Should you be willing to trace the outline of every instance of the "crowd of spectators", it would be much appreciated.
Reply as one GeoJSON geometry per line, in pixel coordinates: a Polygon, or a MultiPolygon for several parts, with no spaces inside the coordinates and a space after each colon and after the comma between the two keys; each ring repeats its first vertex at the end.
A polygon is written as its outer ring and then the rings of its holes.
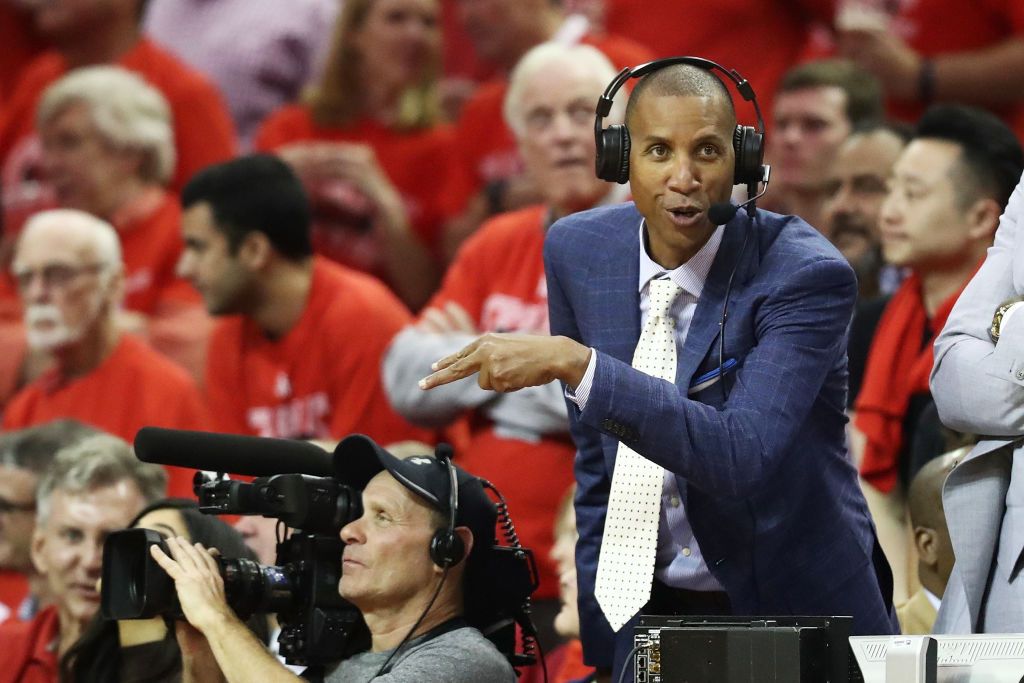
{"type": "MultiPolygon", "coordinates": [[[[170,510],[185,534],[230,545],[238,540],[202,523],[184,503],[151,504],[166,495],[191,497],[191,471],[138,465],[126,443],[145,425],[330,442],[358,431],[384,444],[451,442],[457,463],[501,488],[541,566],[535,613],[544,645],[558,649],[558,682],[585,678],[577,636],[571,514],[564,497],[573,480],[573,444],[560,383],[507,394],[481,389],[472,378],[426,393],[417,384],[435,362],[485,332],[549,333],[542,246],[548,226],[568,214],[629,199],[629,189],[594,177],[594,104],[620,68],[682,53],[712,59],[749,80],[764,111],[772,181],[759,207],[800,216],[829,239],[858,274],[859,300],[849,333],[848,431],[852,457],[893,572],[905,630],[928,632],[952,565],[940,493],[954,451],[975,437],[944,428],[929,389],[933,345],[958,297],[983,262],[1011,193],[1024,172],[1024,3],[1006,0],[970,4],[943,0],[724,0],[700,5],[660,0],[0,0],[0,482],[0,622],[22,623],[21,644],[53,639],[55,653],[23,652],[22,667],[57,667],[57,656],[77,680],[103,680],[96,653],[118,641],[116,632],[94,621],[99,551],[104,534],[170,510]]],[[[173,678],[177,645],[162,631],[138,641],[122,626],[119,637],[153,646],[173,678]]],[[[737,99],[739,122],[753,125],[753,110],[737,99]]],[[[621,122],[624,92],[605,123],[621,122]]]]}

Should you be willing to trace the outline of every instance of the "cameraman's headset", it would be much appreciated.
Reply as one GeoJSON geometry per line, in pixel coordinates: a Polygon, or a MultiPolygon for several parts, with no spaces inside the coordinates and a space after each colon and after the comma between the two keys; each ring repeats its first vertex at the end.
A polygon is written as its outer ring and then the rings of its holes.
{"type": "Polygon", "coordinates": [[[458,490],[457,473],[451,459],[452,455],[450,448],[437,448],[437,457],[443,461],[448,471],[450,484],[449,501],[449,513],[447,527],[436,531],[431,540],[429,550],[429,554],[433,562],[439,567],[446,570],[455,565],[462,560],[465,552],[465,545],[461,537],[455,533],[456,519],[458,504],[458,490]]]}
{"type": "Polygon", "coordinates": [[[764,120],[753,89],[749,82],[734,70],[728,70],[717,63],[703,58],[686,56],[680,56],[655,60],[635,67],[623,69],[607,87],[597,104],[595,122],[596,162],[596,174],[600,179],[623,184],[629,180],[630,135],[625,124],[613,124],[604,129],[601,122],[611,111],[615,94],[630,79],[643,77],[660,69],[679,64],[691,65],[713,73],[718,71],[734,84],[741,97],[752,104],[756,115],[757,127],[737,125],[733,135],[733,145],[735,153],[734,184],[745,184],[755,189],[766,173],[763,165],[764,145],[764,120]]]}

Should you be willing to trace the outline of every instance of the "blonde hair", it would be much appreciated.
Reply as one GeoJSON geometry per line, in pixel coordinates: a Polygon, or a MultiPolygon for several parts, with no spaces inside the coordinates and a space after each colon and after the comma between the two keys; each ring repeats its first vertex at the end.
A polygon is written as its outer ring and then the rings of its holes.
{"type": "MultiPolygon", "coordinates": [[[[324,71],[318,83],[307,90],[302,99],[309,108],[315,123],[323,127],[338,127],[353,122],[362,112],[362,98],[364,87],[359,74],[360,55],[353,41],[354,35],[364,27],[374,0],[345,0],[335,28],[332,44],[324,71]]],[[[440,69],[440,50],[427,61],[418,83],[407,89],[400,97],[396,127],[402,129],[428,128],[440,121],[440,105],[437,91],[440,69]]]]}
{"type": "Polygon", "coordinates": [[[93,66],[74,70],[45,89],[36,112],[37,129],[49,122],[71,105],[81,103],[87,107],[91,118],[99,133],[115,148],[140,151],[144,157],[139,173],[144,180],[164,185],[170,180],[176,161],[173,125],[169,104],[162,94],[138,75],[116,66],[93,66]]]}
{"type": "Polygon", "coordinates": [[[55,456],[49,470],[43,477],[37,489],[37,521],[43,525],[48,518],[50,510],[50,499],[55,489],[77,494],[113,485],[126,480],[134,482],[147,504],[165,496],[167,476],[162,466],[142,462],[136,458],[132,447],[122,439],[108,434],[99,434],[84,439],[62,449],[55,456]]]}

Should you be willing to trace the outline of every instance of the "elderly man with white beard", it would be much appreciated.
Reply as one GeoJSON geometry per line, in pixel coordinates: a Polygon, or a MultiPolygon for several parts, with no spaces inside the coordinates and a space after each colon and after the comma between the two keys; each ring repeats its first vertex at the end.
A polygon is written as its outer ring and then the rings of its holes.
{"type": "MultiPolygon", "coordinates": [[[[5,408],[3,429],[17,429],[59,418],[73,418],[132,442],[139,427],[150,425],[182,429],[203,429],[208,423],[200,392],[189,375],[136,337],[121,331],[116,321],[124,286],[124,268],[117,233],[107,222],[80,211],[63,209],[39,213],[28,221],[17,243],[12,270],[23,307],[28,345],[53,357],[53,368],[20,391],[5,408]]],[[[169,467],[171,496],[191,494],[191,471],[169,467]]]]}

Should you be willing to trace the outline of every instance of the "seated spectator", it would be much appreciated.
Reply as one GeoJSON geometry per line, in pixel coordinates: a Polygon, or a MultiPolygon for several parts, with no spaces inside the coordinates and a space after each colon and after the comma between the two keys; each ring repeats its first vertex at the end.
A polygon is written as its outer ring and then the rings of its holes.
{"type": "Polygon", "coordinates": [[[824,206],[825,223],[831,240],[853,267],[858,279],[858,301],[848,344],[849,375],[848,408],[852,408],[854,399],[859,394],[868,352],[875,328],[888,300],[887,296],[898,286],[901,276],[899,269],[885,264],[882,253],[879,220],[882,204],[887,194],[893,166],[905,145],[910,132],[905,137],[899,129],[879,124],[854,133],[839,148],[836,162],[828,169],[827,196],[824,206]]]}
{"type": "Polygon", "coordinates": [[[126,527],[145,505],[165,495],[166,475],[159,466],[139,462],[126,442],[108,435],[98,435],[83,440],[60,451],[38,487],[36,528],[32,540],[32,560],[37,570],[44,578],[52,605],[43,610],[30,622],[7,621],[0,626],[0,680],[4,683],[56,683],[58,660],[73,644],[96,613],[99,605],[97,582],[100,577],[103,545],[108,534],[126,527]]]}
{"type": "Polygon", "coordinates": [[[457,124],[457,160],[460,177],[446,199],[446,213],[456,217],[447,225],[444,240],[445,255],[450,260],[463,240],[476,230],[486,218],[496,213],[520,208],[543,201],[543,191],[531,182],[519,153],[517,138],[507,124],[503,112],[509,73],[531,48],[548,41],[570,44],[582,43],[597,47],[617,69],[634,66],[653,60],[656,55],[645,45],[617,36],[590,29],[586,20],[578,15],[566,16],[560,3],[549,0],[491,0],[487,2],[462,0],[457,3],[460,21],[481,60],[496,70],[496,75],[478,88],[466,103],[457,124]]]}
{"type": "Polygon", "coordinates": [[[288,165],[272,155],[252,155],[203,170],[188,184],[183,195],[183,225],[185,248],[179,271],[198,289],[210,314],[220,317],[211,336],[205,385],[215,430],[223,432],[285,438],[341,438],[355,431],[386,442],[410,439],[431,440],[431,434],[408,423],[389,406],[379,372],[386,344],[411,318],[401,302],[376,279],[312,255],[309,204],[299,179],[288,165]]]}
{"type": "Polygon", "coordinates": [[[215,82],[223,94],[238,133],[243,150],[247,148],[258,126],[271,111],[298,99],[302,88],[320,72],[330,40],[331,28],[342,4],[342,0],[197,0],[148,0],[143,25],[147,34],[177,56],[215,82]]]}
{"type": "Polygon", "coordinates": [[[388,396],[399,412],[420,425],[440,427],[468,415],[470,428],[469,441],[457,454],[461,463],[500,487],[518,517],[518,531],[525,545],[536,550],[541,585],[534,597],[535,613],[544,645],[557,609],[558,577],[550,556],[552,522],[560,497],[573,478],[572,465],[574,454],[562,391],[557,382],[504,395],[481,389],[474,377],[428,393],[419,388],[418,381],[431,372],[431,362],[456,351],[483,332],[496,331],[548,335],[547,296],[541,248],[548,228],[558,218],[617,198],[619,186],[600,181],[594,174],[593,104],[616,72],[610,62],[593,47],[546,43],[529,51],[511,75],[505,109],[510,128],[516,133],[529,176],[544,193],[544,203],[491,218],[460,250],[442,285],[416,323],[395,338],[385,358],[383,373],[388,396]]]}
{"type": "Polygon", "coordinates": [[[907,601],[896,606],[897,613],[903,635],[923,635],[931,633],[954,562],[953,550],[942,504],[942,487],[948,475],[964,455],[964,451],[956,451],[942,457],[931,460],[913,478],[907,495],[914,546],[918,560],[917,573],[921,586],[907,601]]]}
{"type": "MultiPolygon", "coordinates": [[[[9,243],[26,218],[40,209],[39,200],[47,194],[41,179],[41,146],[35,126],[37,104],[44,89],[71,70],[84,66],[115,64],[137,73],[162,92],[170,105],[175,137],[176,161],[171,178],[171,188],[178,192],[191,175],[204,166],[228,158],[234,153],[235,143],[232,124],[218,92],[205,78],[141,35],[139,23],[143,0],[109,0],[102,2],[55,2],[33,3],[35,25],[40,34],[55,46],[27,65],[11,95],[0,110],[0,187],[3,199],[5,237],[9,243]]],[[[0,266],[7,268],[6,259],[0,259],[0,266]]]]}
{"type": "MultiPolygon", "coordinates": [[[[61,680],[77,683],[107,683],[111,681],[145,681],[149,683],[177,683],[182,680],[182,658],[175,632],[162,617],[136,620],[113,621],[96,614],[75,643],[60,660],[61,680]]],[[[206,548],[219,551],[222,557],[256,560],[255,554],[245,545],[238,532],[220,518],[200,513],[196,501],[172,498],[159,500],[144,507],[129,524],[130,528],[151,529],[166,537],[180,537],[191,543],[199,543],[206,548]]],[[[268,636],[266,615],[258,614],[247,620],[247,624],[257,638],[266,644],[268,636]]]]}
{"type": "Polygon", "coordinates": [[[165,189],[174,167],[175,151],[170,110],[163,96],[138,76],[119,67],[102,66],[77,69],[45,90],[37,112],[37,125],[43,145],[43,168],[58,207],[82,210],[110,222],[117,231],[125,264],[123,308],[118,321],[123,329],[145,336],[156,349],[200,377],[209,325],[199,295],[174,272],[182,250],[180,230],[180,207],[177,197],[165,189]]]}
{"type": "Polygon", "coordinates": [[[37,426],[0,435],[0,622],[10,619],[28,620],[34,617],[42,603],[46,602],[45,583],[33,567],[30,555],[31,539],[35,525],[36,491],[40,479],[47,471],[56,453],[63,448],[98,432],[74,420],[59,420],[37,426]]]}
{"type": "Polygon", "coordinates": [[[855,129],[881,120],[883,116],[883,101],[879,84],[870,74],[848,61],[836,60],[823,60],[795,66],[783,76],[770,113],[772,133],[767,136],[766,158],[772,165],[771,187],[760,204],[769,209],[780,213],[797,215],[827,236],[829,226],[823,211],[828,193],[829,170],[834,164],[839,147],[855,129]]]}
{"type": "MultiPolygon", "coordinates": [[[[52,357],[54,367],[25,387],[10,402],[3,415],[3,429],[21,428],[63,417],[71,417],[131,441],[140,428],[147,425],[199,430],[207,426],[207,415],[198,389],[187,373],[134,336],[119,329],[117,318],[124,287],[124,267],[116,231],[105,221],[74,209],[61,209],[39,213],[28,222],[18,241],[12,270],[24,308],[28,346],[52,357]]],[[[191,470],[170,468],[173,492],[186,495],[191,491],[191,470]]]]}
{"type": "Polygon", "coordinates": [[[879,230],[879,216],[882,203],[887,193],[893,166],[910,136],[910,131],[880,123],[857,130],[840,145],[833,165],[829,166],[824,206],[824,228],[833,243],[850,263],[858,277],[859,300],[875,299],[882,292],[889,293],[896,288],[890,282],[900,277],[883,266],[879,230]]]}
{"type": "Polygon", "coordinates": [[[449,188],[453,132],[440,124],[436,88],[440,43],[437,0],[347,0],[339,18],[337,31],[325,71],[302,104],[285,107],[270,117],[261,128],[254,143],[257,150],[276,152],[296,170],[309,192],[314,213],[313,246],[318,254],[383,279],[411,309],[419,309],[435,288],[441,272],[435,255],[442,220],[441,203],[449,188]]]}
{"type": "Polygon", "coordinates": [[[885,306],[870,343],[861,390],[855,400],[854,432],[866,440],[858,465],[883,547],[892,562],[898,596],[912,569],[907,562],[904,493],[910,478],[910,454],[919,435],[920,416],[932,400],[928,385],[933,359],[933,344],[957,298],[983,260],[1008,199],[1024,167],[1024,154],[1012,131],[996,117],[984,111],[957,105],[936,105],[920,120],[912,139],[895,164],[891,188],[883,204],[880,219],[883,254],[888,264],[909,269],[911,273],[885,306]]]}

